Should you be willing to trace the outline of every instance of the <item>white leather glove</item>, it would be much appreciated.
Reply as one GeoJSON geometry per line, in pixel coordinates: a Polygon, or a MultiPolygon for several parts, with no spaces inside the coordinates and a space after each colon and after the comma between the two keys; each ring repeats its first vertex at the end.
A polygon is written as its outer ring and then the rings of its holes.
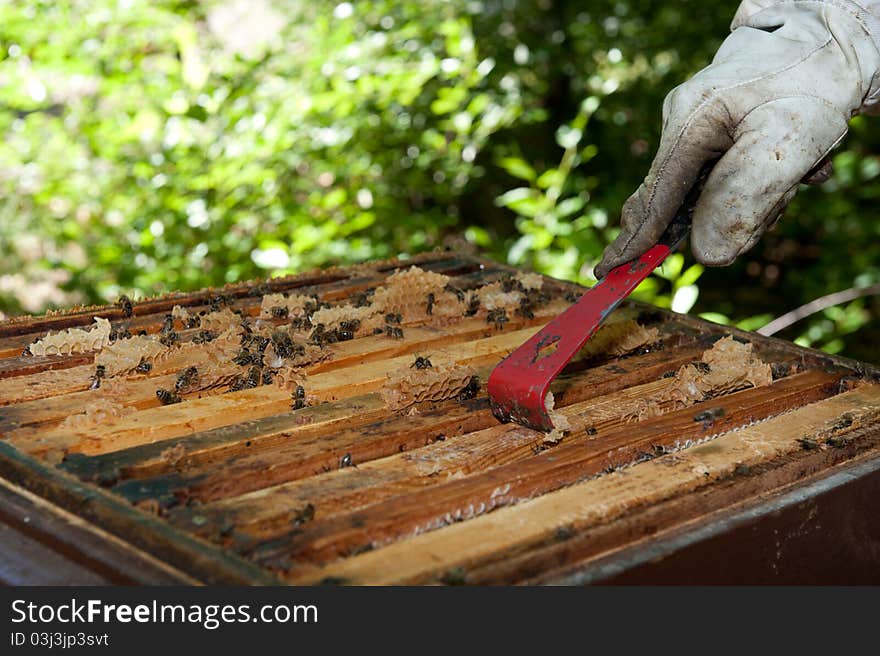
{"type": "Polygon", "coordinates": [[[840,0],[750,0],[742,4],[733,21],[731,32],[709,66],[672,91],[664,102],[661,144],[645,181],[623,206],[620,235],[606,250],[594,273],[601,279],[612,268],[640,256],[655,243],[669,224],[705,163],[719,158],[696,202],[690,243],[697,261],[707,265],[726,265],[754,245],[766,228],[773,224],[794,195],[801,180],[822,181],[831,168],[815,168],[847,132],[849,118],[878,101],[880,51],[874,37],[880,34],[880,2],[840,0]]]}

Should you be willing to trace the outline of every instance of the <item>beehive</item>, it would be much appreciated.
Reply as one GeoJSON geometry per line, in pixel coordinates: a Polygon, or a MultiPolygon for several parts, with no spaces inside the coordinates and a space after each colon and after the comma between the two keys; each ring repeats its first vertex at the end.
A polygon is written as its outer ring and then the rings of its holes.
{"type": "Polygon", "coordinates": [[[620,308],[552,386],[555,408],[570,428],[554,437],[497,421],[490,410],[484,384],[494,364],[576,299],[582,289],[473,258],[437,252],[410,260],[333,270],[135,302],[131,317],[120,306],[90,308],[0,323],[0,474],[7,484],[79,517],[115,545],[157,565],[126,573],[131,579],[253,583],[491,583],[554,582],[593,571],[611,558],[747,501],[878,455],[880,393],[874,368],[631,302],[620,308]],[[163,404],[157,390],[174,393],[180,401],[163,404]],[[251,360],[264,343],[262,362],[251,360]],[[72,336],[76,346],[58,344],[72,336]]]}

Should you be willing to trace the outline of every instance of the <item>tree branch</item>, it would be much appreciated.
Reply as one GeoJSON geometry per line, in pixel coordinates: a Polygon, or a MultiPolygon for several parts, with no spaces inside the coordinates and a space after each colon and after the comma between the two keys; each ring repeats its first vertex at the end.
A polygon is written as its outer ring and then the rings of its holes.
{"type": "Polygon", "coordinates": [[[860,288],[851,288],[830,294],[813,300],[773,320],[757,330],[757,333],[766,336],[770,336],[809,316],[834,306],[849,302],[858,298],[873,295],[880,294],[880,283],[860,288]]]}

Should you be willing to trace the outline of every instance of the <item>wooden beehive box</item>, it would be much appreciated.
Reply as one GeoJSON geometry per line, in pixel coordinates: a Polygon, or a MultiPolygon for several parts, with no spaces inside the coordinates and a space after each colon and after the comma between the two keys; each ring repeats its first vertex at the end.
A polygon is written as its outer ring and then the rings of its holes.
{"type": "Polygon", "coordinates": [[[106,574],[107,580],[257,583],[500,583],[561,581],[650,544],[652,540],[839,467],[878,457],[880,390],[871,367],[634,303],[623,306],[554,384],[556,410],[571,424],[562,437],[498,423],[489,410],[484,383],[496,363],[575,299],[580,288],[473,258],[438,252],[411,260],[321,272],[141,301],[128,310],[122,303],[0,323],[0,491],[8,499],[6,523],[15,524],[14,508],[44,509],[50,516],[29,540],[66,543],[69,559],[106,574]]]}

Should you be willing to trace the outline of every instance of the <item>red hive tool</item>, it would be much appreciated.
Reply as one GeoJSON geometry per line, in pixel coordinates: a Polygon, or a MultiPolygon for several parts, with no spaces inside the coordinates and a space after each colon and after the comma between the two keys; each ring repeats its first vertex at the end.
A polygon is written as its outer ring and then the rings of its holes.
{"type": "Polygon", "coordinates": [[[710,167],[707,166],[677,214],[657,243],[639,258],[613,269],[573,305],[558,316],[495,367],[489,378],[487,386],[493,413],[502,422],[512,421],[537,430],[549,431],[555,428],[545,406],[545,398],[553,380],[596,331],[608,315],[658,266],[682,243],[689,233],[693,206],[710,167]]]}

